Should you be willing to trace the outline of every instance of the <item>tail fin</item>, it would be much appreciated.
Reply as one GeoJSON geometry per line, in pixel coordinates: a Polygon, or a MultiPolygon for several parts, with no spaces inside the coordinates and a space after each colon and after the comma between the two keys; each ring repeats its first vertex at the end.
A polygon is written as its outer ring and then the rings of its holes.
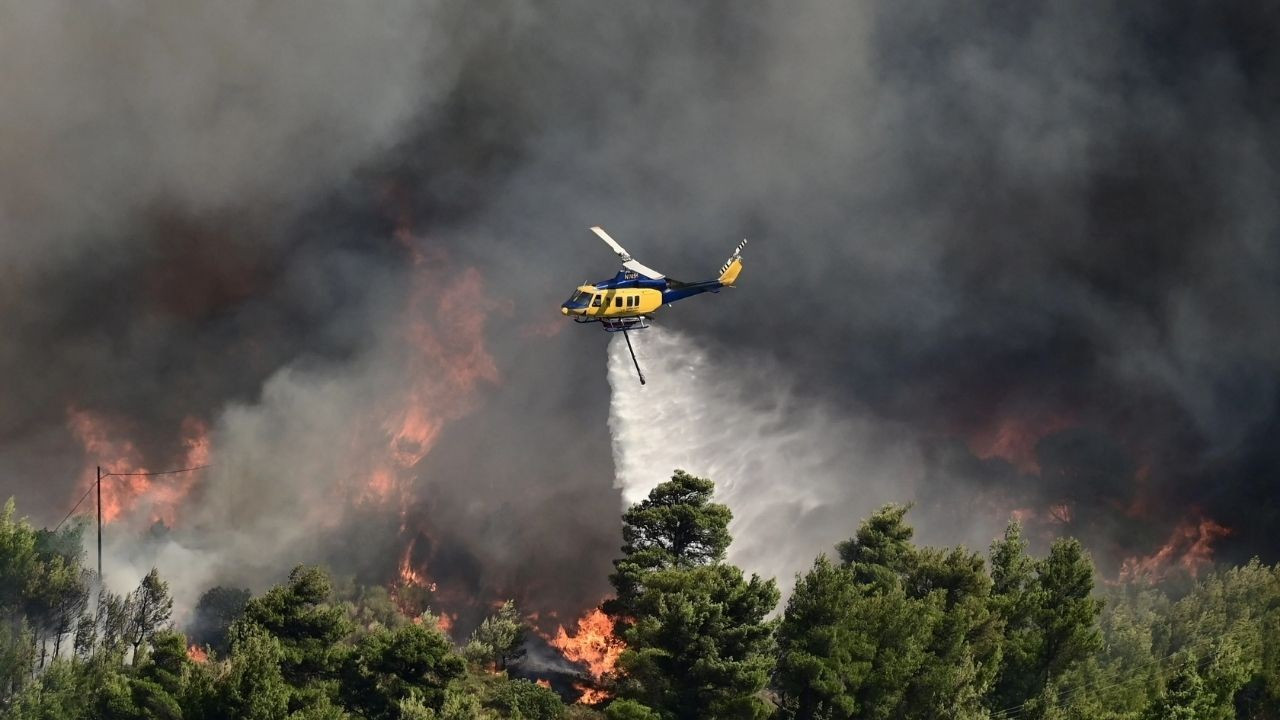
{"type": "Polygon", "coordinates": [[[732,254],[722,267],[719,281],[722,285],[732,287],[740,273],[742,268],[741,252],[747,243],[745,238],[735,249],[732,254]]]}

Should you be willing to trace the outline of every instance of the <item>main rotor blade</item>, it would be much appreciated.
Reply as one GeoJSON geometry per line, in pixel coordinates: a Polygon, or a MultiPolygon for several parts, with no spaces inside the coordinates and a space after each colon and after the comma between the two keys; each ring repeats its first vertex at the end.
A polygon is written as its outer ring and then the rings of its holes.
{"type": "Polygon", "coordinates": [[[622,263],[625,268],[650,279],[657,280],[663,279],[664,275],[632,259],[622,263]]]}
{"type": "Polygon", "coordinates": [[[664,278],[663,274],[637,261],[600,226],[592,226],[591,230],[615,251],[621,260],[624,268],[650,279],[659,280],[664,278]]]}
{"type": "Polygon", "coordinates": [[[590,229],[607,244],[620,256],[624,262],[632,259],[629,253],[618,243],[601,227],[594,226],[590,229]]]}

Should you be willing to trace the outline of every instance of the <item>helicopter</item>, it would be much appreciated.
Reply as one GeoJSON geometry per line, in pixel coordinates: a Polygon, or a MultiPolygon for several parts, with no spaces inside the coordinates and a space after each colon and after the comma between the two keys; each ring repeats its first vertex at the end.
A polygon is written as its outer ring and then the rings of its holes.
{"type": "Polygon", "coordinates": [[[642,386],[645,382],[627,331],[649,328],[649,318],[661,308],[688,297],[708,292],[717,293],[723,288],[734,287],[742,268],[741,253],[747,243],[746,238],[739,243],[722,266],[718,279],[695,282],[682,282],[669,277],[637,261],[600,226],[592,226],[590,230],[609,246],[621,260],[622,268],[612,279],[579,286],[568,300],[561,305],[561,313],[580,323],[599,323],[606,332],[623,332],[642,386]]]}

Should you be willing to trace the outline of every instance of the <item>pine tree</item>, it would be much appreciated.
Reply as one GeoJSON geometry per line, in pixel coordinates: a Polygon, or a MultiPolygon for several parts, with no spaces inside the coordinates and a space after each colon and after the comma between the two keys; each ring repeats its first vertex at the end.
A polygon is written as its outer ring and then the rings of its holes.
{"type": "Polygon", "coordinates": [[[218,710],[214,717],[239,718],[245,720],[283,720],[287,713],[291,692],[281,670],[285,655],[281,642],[261,626],[250,623],[237,623],[232,632],[230,672],[218,682],[218,710]]]}
{"type": "Polygon", "coordinates": [[[341,653],[335,652],[335,647],[353,628],[343,608],[331,604],[331,586],[327,572],[315,567],[298,566],[291,572],[287,583],[273,588],[248,603],[242,616],[232,627],[251,625],[261,627],[278,640],[283,654],[281,666],[285,678],[293,687],[301,689],[317,681],[332,681],[336,676],[342,660],[341,653]]]}
{"type": "Polygon", "coordinates": [[[609,577],[617,596],[603,606],[606,613],[617,616],[629,616],[632,602],[641,591],[641,579],[646,573],[660,569],[704,565],[722,560],[731,540],[728,530],[731,514],[727,506],[711,502],[714,486],[710,480],[693,476],[677,469],[670,480],[655,487],[646,499],[628,509],[623,517],[623,556],[614,562],[616,571],[609,577]]]}
{"type": "Polygon", "coordinates": [[[663,718],[763,718],[770,712],[758,694],[765,684],[772,664],[772,624],[764,620],[780,598],[775,584],[755,576],[745,580],[741,570],[721,562],[731,539],[727,530],[731,515],[727,507],[711,502],[713,483],[677,470],[671,480],[656,487],[647,498],[624,513],[624,555],[615,562],[614,585],[618,597],[606,606],[628,647],[619,660],[621,696],[642,702],[663,718]]]}
{"type": "Polygon", "coordinates": [[[883,507],[862,524],[853,538],[837,544],[837,549],[842,560],[852,570],[856,582],[888,587],[905,578],[913,567],[915,556],[914,548],[910,541],[914,533],[913,529],[905,523],[904,516],[911,506],[890,504],[883,507]]]}
{"type": "Polygon", "coordinates": [[[1098,620],[1103,602],[1094,595],[1094,572],[1091,558],[1076,539],[1066,538],[1054,541],[1046,558],[1035,562],[1027,557],[1019,526],[1015,523],[1009,526],[1003,539],[993,544],[991,553],[994,588],[990,607],[1004,622],[1004,652],[990,699],[991,707],[999,709],[1021,706],[1042,697],[1055,680],[1093,656],[1102,646],[1098,620]]]}
{"type": "Polygon", "coordinates": [[[125,633],[126,638],[133,651],[133,664],[137,665],[141,658],[144,643],[150,643],[157,633],[166,627],[171,615],[173,602],[168,589],[168,584],[159,578],[158,572],[154,567],[143,579],[133,594],[130,613],[125,633]]]}
{"type": "Polygon", "coordinates": [[[525,626],[513,602],[509,599],[500,608],[498,612],[482,621],[472,634],[471,642],[483,648],[494,669],[499,671],[504,670],[509,662],[518,657],[525,637],[525,626]]]}
{"type": "Polygon", "coordinates": [[[780,599],[776,584],[753,575],[748,581],[737,567],[718,563],[706,566],[655,571],[644,578],[644,592],[634,601],[635,617],[623,636],[628,647],[621,658],[623,696],[641,701],[667,718],[763,718],[769,713],[757,694],[765,685],[773,663],[771,625],[764,620],[780,599]]]}
{"type": "Polygon", "coordinates": [[[798,578],[777,634],[778,654],[776,684],[785,712],[798,720],[853,718],[859,711],[857,692],[866,680],[871,667],[874,645],[870,637],[855,632],[851,622],[858,596],[852,572],[846,568],[833,565],[825,556],[820,556],[806,575],[798,578]]]}
{"type": "Polygon", "coordinates": [[[349,658],[343,672],[342,693],[346,705],[368,718],[394,718],[402,702],[419,703],[431,710],[439,710],[445,702],[447,685],[465,673],[465,665],[461,657],[454,653],[451,643],[435,625],[407,624],[393,630],[380,628],[363,637],[349,658]]]}
{"type": "Polygon", "coordinates": [[[837,569],[821,558],[810,573],[798,583],[779,632],[780,654],[776,683],[785,710],[797,718],[968,718],[982,715],[984,697],[994,677],[1000,643],[999,620],[988,607],[991,584],[980,557],[960,548],[946,550],[918,549],[910,541],[913,531],[904,521],[907,506],[886,505],[864,522],[853,538],[837,546],[845,565],[837,569]]]}

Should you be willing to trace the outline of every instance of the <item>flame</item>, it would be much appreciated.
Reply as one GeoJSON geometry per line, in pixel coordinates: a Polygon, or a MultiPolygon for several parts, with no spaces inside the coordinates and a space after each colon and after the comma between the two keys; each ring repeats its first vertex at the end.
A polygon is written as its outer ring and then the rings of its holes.
{"type": "MultiPolygon", "coordinates": [[[[201,477],[199,472],[185,472],[165,476],[161,478],[141,478],[154,481],[149,484],[147,495],[151,502],[152,520],[164,522],[169,527],[175,526],[180,511],[186,499],[201,477]]],[[[210,465],[211,451],[207,425],[197,418],[187,416],[182,425],[184,454],[181,463],[181,468],[198,468],[210,465]]]]}
{"type": "MultiPolygon", "coordinates": [[[[452,273],[445,253],[426,244],[413,233],[408,211],[399,212],[393,239],[405,249],[411,266],[407,298],[394,340],[400,344],[394,371],[401,379],[391,400],[376,407],[358,424],[354,455],[365,463],[363,468],[353,474],[354,486],[348,489],[356,502],[397,509],[404,545],[392,590],[403,611],[426,600],[422,594],[407,591],[413,587],[430,591],[432,605],[440,602],[435,581],[427,574],[437,546],[435,542],[414,556],[415,543],[419,537],[433,538],[432,529],[411,521],[410,513],[418,481],[417,466],[431,451],[447,424],[470,413],[477,403],[476,392],[484,385],[500,382],[496,361],[486,348],[485,333],[490,314],[503,309],[474,267],[452,273]]],[[[447,634],[457,616],[440,613],[447,634]]]]}
{"type": "Polygon", "coordinates": [[[395,494],[399,484],[392,472],[386,468],[379,467],[370,472],[367,480],[361,488],[358,500],[369,503],[383,503],[387,501],[395,494]]]}
{"type": "Polygon", "coordinates": [[[189,659],[200,664],[208,663],[208,655],[205,649],[196,645],[190,645],[187,649],[187,655],[189,659]]]}
{"type": "Polygon", "coordinates": [[[456,613],[451,614],[441,613],[436,618],[436,623],[439,630],[447,636],[451,636],[457,617],[456,613]]]}
{"type": "Polygon", "coordinates": [[[574,687],[582,693],[579,697],[576,702],[587,705],[593,705],[598,704],[610,699],[612,695],[606,691],[588,686],[583,683],[574,683],[574,687]]]}
{"type": "Polygon", "coordinates": [[[373,409],[363,425],[377,436],[373,461],[361,449],[370,446],[356,439],[354,451],[366,465],[351,492],[357,502],[381,505],[398,505],[405,530],[415,466],[431,451],[446,423],[464,416],[474,408],[474,393],[482,383],[496,383],[500,380],[496,362],[485,346],[485,330],[489,314],[497,307],[476,269],[470,268],[460,273],[446,273],[447,259],[442,252],[423,248],[409,228],[406,216],[397,228],[393,237],[408,250],[412,268],[409,291],[397,340],[402,346],[402,365],[395,369],[403,379],[392,400],[373,409]]]}
{"type": "Polygon", "coordinates": [[[1045,417],[1031,418],[1004,417],[993,426],[969,435],[968,444],[974,455],[982,459],[999,458],[1008,462],[1025,474],[1040,474],[1041,470],[1036,455],[1036,446],[1041,439],[1056,432],[1069,428],[1075,424],[1069,417],[1058,415],[1052,415],[1045,417]]]}
{"type": "MultiPolygon", "coordinates": [[[[550,645],[556,648],[570,662],[585,665],[592,680],[597,683],[614,671],[619,658],[626,646],[621,640],[613,635],[613,622],[601,609],[595,608],[577,620],[575,632],[571,636],[562,625],[558,627],[556,636],[547,638],[550,645]]],[[[577,683],[577,688],[583,692],[580,702],[591,704],[602,702],[610,697],[607,691],[577,683]]]]}
{"type": "MultiPolygon", "coordinates": [[[[85,468],[83,487],[91,487],[97,481],[97,467],[101,467],[104,473],[117,474],[147,472],[142,460],[141,453],[129,439],[113,438],[104,419],[89,411],[72,407],[67,410],[69,428],[84,448],[85,454],[92,464],[85,468]]],[[[144,478],[136,476],[123,476],[110,483],[102,483],[102,514],[104,522],[113,522],[145,491],[147,483],[144,478]]]]}
{"type": "Polygon", "coordinates": [[[1153,583],[1163,580],[1173,569],[1180,568],[1193,578],[1212,562],[1212,543],[1231,534],[1231,529],[1208,518],[1202,518],[1197,521],[1186,521],[1175,528],[1169,539],[1159,550],[1147,557],[1130,557],[1122,562],[1119,577],[1121,582],[1142,580],[1153,583]]]}
{"type": "Polygon", "coordinates": [[[437,589],[436,584],[423,574],[417,571],[412,564],[412,553],[416,540],[410,541],[403,552],[399,566],[399,581],[402,586],[423,588],[433,592],[437,589]]]}
{"type": "MultiPolygon", "coordinates": [[[[196,473],[180,473],[161,477],[138,475],[150,471],[136,445],[128,437],[122,437],[102,415],[70,406],[67,411],[69,429],[83,447],[88,461],[84,470],[81,488],[88,490],[97,480],[97,468],[101,467],[105,478],[110,477],[102,483],[102,513],[104,522],[112,522],[139,509],[148,509],[150,521],[164,523],[172,527],[186,498],[199,479],[196,473]]],[[[207,425],[197,418],[189,417],[183,421],[181,429],[183,452],[181,468],[201,467],[210,464],[211,450],[207,425]]]]}
{"type": "Polygon", "coordinates": [[[549,680],[539,678],[535,680],[536,684],[547,689],[551,689],[551,684],[549,680]]]}

